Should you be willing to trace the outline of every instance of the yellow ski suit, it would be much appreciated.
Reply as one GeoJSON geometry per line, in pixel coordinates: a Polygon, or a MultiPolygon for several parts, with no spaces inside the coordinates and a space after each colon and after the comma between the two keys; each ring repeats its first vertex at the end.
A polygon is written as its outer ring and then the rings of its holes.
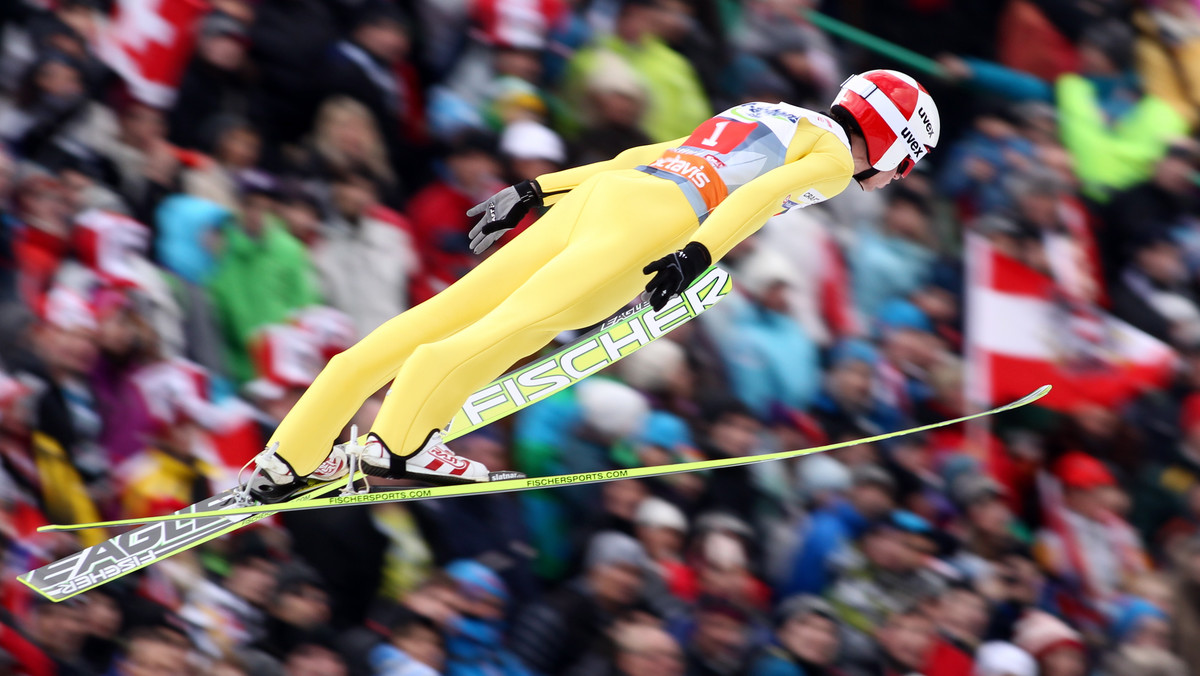
{"type": "Polygon", "coordinates": [[[533,225],[437,296],[393,318],[331,361],[277,429],[270,443],[298,475],[308,475],[325,459],[338,434],[366,398],[391,380],[392,384],[371,429],[394,454],[405,456],[418,452],[432,431],[446,425],[471,393],[545,345],[563,330],[582,328],[607,318],[639,294],[647,280],[641,268],[695,240],[705,246],[716,261],[781,210],[820,202],[843,191],[854,173],[849,143],[840,126],[823,115],[785,104],[750,103],[736,106],[703,123],[689,138],[627,150],[613,159],[541,176],[537,180],[547,204],[555,205],[533,225]]]}

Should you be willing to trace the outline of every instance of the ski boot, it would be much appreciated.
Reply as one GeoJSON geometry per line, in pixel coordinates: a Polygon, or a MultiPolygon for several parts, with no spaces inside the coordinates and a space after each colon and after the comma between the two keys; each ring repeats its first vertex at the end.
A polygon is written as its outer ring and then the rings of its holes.
{"type": "Polygon", "coordinates": [[[269,448],[259,453],[254,459],[255,469],[247,482],[243,486],[243,495],[265,504],[272,504],[288,500],[301,490],[318,483],[327,483],[341,479],[349,474],[350,461],[346,454],[344,444],[334,445],[329,455],[313,472],[305,477],[298,477],[292,469],[276,452],[279,443],[275,443],[269,448]]]}
{"type": "Polygon", "coordinates": [[[483,464],[457,455],[444,444],[439,431],[432,431],[420,451],[406,458],[392,454],[378,437],[369,434],[367,444],[357,443],[357,428],[352,428],[350,441],[334,446],[325,461],[307,477],[298,477],[291,468],[275,451],[277,444],[255,457],[256,470],[245,485],[246,494],[261,503],[272,504],[288,500],[301,490],[317,483],[329,483],[346,477],[347,486],[342,493],[351,494],[367,489],[354,489],[353,479],[358,470],[368,475],[397,479],[414,479],[438,485],[461,484],[524,478],[524,473],[512,471],[490,471],[483,464]]]}
{"type": "MultiPolygon", "coordinates": [[[[523,473],[511,471],[490,471],[481,463],[455,454],[444,442],[439,431],[433,430],[420,450],[410,456],[402,457],[391,453],[380,439],[373,434],[369,435],[367,443],[360,447],[359,456],[360,467],[364,473],[375,476],[398,479],[403,478],[418,480],[437,485],[465,484],[517,478],[525,478],[523,473]]],[[[348,454],[354,451],[347,449],[348,454]]]]}

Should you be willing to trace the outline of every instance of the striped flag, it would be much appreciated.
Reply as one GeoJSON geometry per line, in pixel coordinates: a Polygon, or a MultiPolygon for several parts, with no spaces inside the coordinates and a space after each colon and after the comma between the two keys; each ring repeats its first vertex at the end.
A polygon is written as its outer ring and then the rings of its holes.
{"type": "Polygon", "coordinates": [[[966,334],[968,367],[967,394],[974,405],[986,407],[996,402],[1010,400],[1049,382],[1055,389],[1042,402],[1044,406],[1067,411],[1083,403],[1116,406],[1146,388],[1164,385],[1170,377],[1177,357],[1169,346],[1090,304],[1072,300],[1055,280],[999,252],[981,236],[967,235],[966,334]]]}

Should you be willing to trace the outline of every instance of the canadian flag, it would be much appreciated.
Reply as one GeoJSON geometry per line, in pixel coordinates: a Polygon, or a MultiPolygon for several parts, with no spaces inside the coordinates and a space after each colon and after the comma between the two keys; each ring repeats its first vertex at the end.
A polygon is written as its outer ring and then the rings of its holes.
{"type": "Polygon", "coordinates": [[[1167,382],[1177,359],[1173,350],[1162,342],[1088,304],[1073,302],[1054,280],[997,251],[984,237],[967,235],[966,333],[968,366],[967,395],[974,405],[985,407],[1017,399],[1047,382],[1055,387],[1042,403],[1057,410],[1069,410],[1082,403],[1114,406],[1145,389],[1167,382]]]}
{"type": "Polygon", "coordinates": [[[96,52],[101,59],[125,80],[134,99],[156,107],[168,107],[173,104],[180,79],[193,49],[196,22],[211,8],[207,0],[116,0],[108,23],[97,32],[96,52]]]}

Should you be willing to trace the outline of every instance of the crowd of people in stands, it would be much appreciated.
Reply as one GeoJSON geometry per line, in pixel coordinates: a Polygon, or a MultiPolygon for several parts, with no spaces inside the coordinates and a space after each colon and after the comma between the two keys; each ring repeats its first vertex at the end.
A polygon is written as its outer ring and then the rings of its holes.
{"type": "MultiPolygon", "coordinates": [[[[517,676],[1187,676],[1200,667],[1200,3],[1195,0],[203,0],[8,0],[0,11],[0,674],[56,675],[517,676]],[[688,133],[709,116],[741,101],[785,101],[823,112],[847,74],[880,66],[913,73],[942,109],[943,142],[910,177],[876,194],[852,187],[831,202],[778,215],[724,260],[736,291],[704,315],[578,385],[451,444],[457,454],[535,476],[757,454],[853,440],[976,411],[965,384],[973,375],[965,242],[981,243],[1051,282],[1063,301],[1114,317],[1172,348],[1172,373],[1115,401],[1080,399],[994,419],[772,464],[520,493],[291,513],[275,517],[62,603],[48,603],[14,578],[117,532],[37,533],[38,525],[163,514],[227,488],[328,360],[384,321],[446,288],[474,266],[465,211],[503,186],[688,133]],[[147,41],[191,44],[186,64],[166,95],[129,76],[104,50],[105,37],[131,25],[147,41]],[[815,10],[926,57],[881,54],[812,23],[815,10]]],[[[354,418],[364,430],[380,406],[380,392],[354,418]]]]}

